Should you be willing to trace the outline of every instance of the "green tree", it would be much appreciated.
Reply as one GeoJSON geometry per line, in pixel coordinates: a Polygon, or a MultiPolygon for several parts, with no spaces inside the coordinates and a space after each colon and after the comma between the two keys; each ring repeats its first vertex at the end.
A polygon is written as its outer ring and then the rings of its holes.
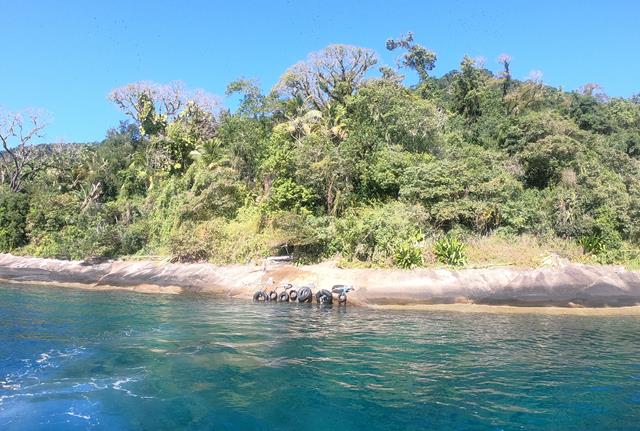
{"type": "Polygon", "coordinates": [[[476,66],[475,61],[466,55],[461,62],[461,68],[454,81],[453,88],[454,93],[453,96],[454,107],[455,111],[461,114],[470,122],[476,121],[482,114],[482,97],[485,84],[484,76],[481,70],[476,66]]]}
{"type": "Polygon", "coordinates": [[[416,71],[421,82],[426,81],[429,77],[428,73],[435,68],[435,64],[437,59],[436,54],[432,51],[418,44],[413,43],[413,33],[410,32],[397,39],[388,39],[386,43],[386,48],[391,51],[401,48],[407,51],[398,60],[399,67],[407,67],[416,71]]]}
{"type": "Polygon", "coordinates": [[[28,197],[22,193],[13,192],[5,186],[0,186],[0,252],[9,252],[26,244],[28,240],[26,233],[26,218],[29,208],[28,197]]]}

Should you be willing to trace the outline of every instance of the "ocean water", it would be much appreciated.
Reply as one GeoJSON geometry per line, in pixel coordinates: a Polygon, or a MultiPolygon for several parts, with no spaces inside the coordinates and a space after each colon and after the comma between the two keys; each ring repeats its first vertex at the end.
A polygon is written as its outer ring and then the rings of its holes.
{"type": "Polygon", "coordinates": [[[45,287],[0,285],[0,430],[146,429],[231,430],[516,430],[640,430],[640,318],[495,314],[470,314],[450,312],[383,311],[352,307],[320,308],[314,305],[284,304],[256,304],[244,301],[196,295],[164,296],[116,292],[97,292],[45,287]]]}

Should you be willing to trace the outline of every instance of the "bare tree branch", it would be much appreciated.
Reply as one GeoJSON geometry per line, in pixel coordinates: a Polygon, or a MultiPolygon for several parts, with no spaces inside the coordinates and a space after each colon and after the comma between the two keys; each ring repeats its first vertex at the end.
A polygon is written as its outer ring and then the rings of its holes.
{"type": "Polygon", "coordinates": [[[377,63],[377,58],[374,52],[369,49],[346,45],[330,45],[323,50],[310,54],[308,60],[297,63],[287,70],[280,80],[275,89],[282,93],[301,98],[310,108],[322,111],[332,102],[344,103],[344,98],[354,93],[363,80],[367,71],[377,63]]]}
{"type": "Polygon", "coordinates": [[[48,117],[44,112],[35,110],[29,110],[22,112],[0,112],[0,140],[2,147],[0,154],[0,184],[7,184],[11,190],[16,192],[22,189],[24,181],[33,177],[43,166],[33,149],[33,139],[43,137],[42,131],[46,127],[48,117]]]}
{"type": "Polygon", "coordinates": [[[109,94],[107,98],[140,126],[152,115],[167,121],[174,121],[190,103],[194,103],[202,110],[216,115],[220,105],[218,99],[202,90],[188,90],[182,82],[177,81],[167,84],[161,84],[145,81],[128,84],[114,89],[109,94]]]}

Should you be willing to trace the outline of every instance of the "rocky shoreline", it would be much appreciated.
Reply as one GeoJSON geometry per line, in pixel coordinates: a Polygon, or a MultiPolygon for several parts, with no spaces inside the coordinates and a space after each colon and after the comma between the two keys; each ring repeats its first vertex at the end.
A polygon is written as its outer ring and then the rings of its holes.
{"type": "Polygon", "coordinates": [[[473,305],[481,309],[485,306],[587,308],[633,307],[640,310],[640,273],[615,266],[596,266],[565,264],[554,267],[530,269],[505,267],[476,269],[425,269],[403,270],[381,269],[341,269],[330,263],[302,266],[269,264],[262,266],[240,265],[218,266],[206,263],[174,264],[155,261],[109,261],[96,264],[0,254],[0,280],[13,283],[48,284],[98,290],[122,290],[149,293],[177,294],[182,293],[208,293],[250,299],[257,286],[272,278],[276,284],[287,283],[299,284],[313,282],[317,288],[329,288],[335,284],[352,284],[356,289],[349,297],[350,303],[360,305],[415,308],[425,306],[473,305]]]}

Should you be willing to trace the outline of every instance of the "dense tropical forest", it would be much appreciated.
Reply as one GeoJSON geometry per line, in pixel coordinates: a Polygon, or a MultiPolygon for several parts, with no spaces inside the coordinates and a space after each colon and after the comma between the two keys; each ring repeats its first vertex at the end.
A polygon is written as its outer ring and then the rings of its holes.
{"type": "Polygon", "coordinates": [[[3,113],[0,122],[0,252],[70,259],[161,256],[177,261],[257,262],[269,255],[291,253],[299,264],[334,259],[341,265],[417,267],[439,265],[541,264],[546,257],[556,255],[580,262],[637,264],[640,251],[640,98],[609,98],[595,83],[571,92],[545,85],[537,73],[522,81],[512,77],[510,56],[502,55],[492,73],[481,61],[463,57],[459,69],[436,76],[436,54],[407,35],[387,41],[386,48],[397,54],[397,65],[381,65],[374,50],[346,45],[331,45],[287,69],[273,90],[264,93],[257,82],[243,78],[229,84],[226,93],[239,99],[237,109],[224,109],[212,95],[179,84],[134,83],[113,90],[107,97],[123,112],[123,121],[101,143],[33,145],[47,127],[42,112],[3,113]]]}

